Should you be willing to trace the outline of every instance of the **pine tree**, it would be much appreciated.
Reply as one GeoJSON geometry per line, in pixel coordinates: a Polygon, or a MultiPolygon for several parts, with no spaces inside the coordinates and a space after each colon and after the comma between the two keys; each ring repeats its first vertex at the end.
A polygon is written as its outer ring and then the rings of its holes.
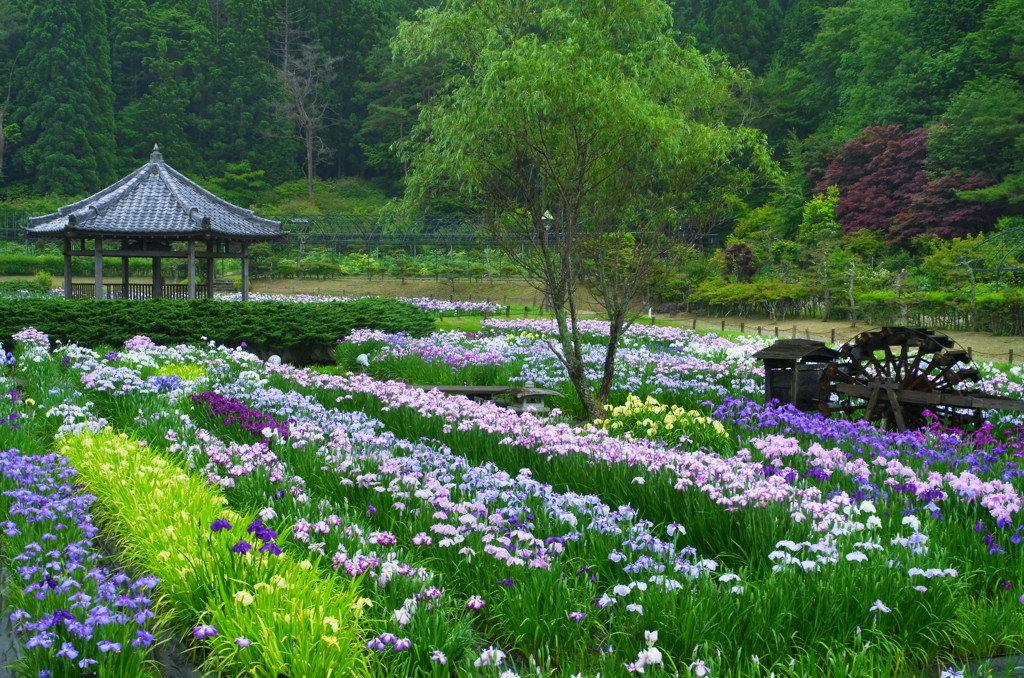
{"type": "Polygon", "coordinates": [[[150,3],[128,0],[117,4],[114,11],[114,60],[121,66],[116,87],[119,99],[117,114],[118,145],[126,155],[125,162],[131,167],[147,156],[155,142],[178,167],[193,170],[202,169],[202,150],[192,137],[195,103],[202,88],[200,73],[209,48],[211,16],[205,4],[182,0],[166,0],[150,3]]]}
{"type": "Polygon", "coordinates": [[[216,7],[209,48],[203,63],[202,86],[196,108],[196,144],[203,148],[206,161],[214,174],[221,174],[229,164],[247,162],[251,167],[260,169],[271,182],[278,183],[295,178],[297,173],[293,160],[298,148],[294,141],[272,133],[276,124],[270,102],[274,90],[267,85],[273,76],[273,66],[270,60],[271,36],[275,28],[276,3],[271,0],[223,0],[216,7]]]}
{"type": "Polygon", "coordinates": [[[111,179],[114,164],[113,107],[106,19],[103,0],[83,0],[73,3],[56,0],[32,0],[28,12],[28,31],[16,72],[17,91],[13,119],[21,126],[22,140],[16,150],[16,160],[22,176],[32,178],[34,190],[43,193],[76,193],[99,189],[111,179]]]}
{"type": "Polygon", "coordinates": [[[9,122],[8,112],[11,108],[14,89],[14,69],[25,28],[26,18],[20,5],[11,0],[0,0],[0,16],[4,16],[5,22],[0,31],[0,183],[5,175],[4,166],[7,148],[20,137],[20,127],[9,122]]]}

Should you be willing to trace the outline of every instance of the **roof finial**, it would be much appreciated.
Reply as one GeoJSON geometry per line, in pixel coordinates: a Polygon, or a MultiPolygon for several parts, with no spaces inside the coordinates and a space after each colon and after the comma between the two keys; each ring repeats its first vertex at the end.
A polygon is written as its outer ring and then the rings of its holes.
{"type": "Polygon", "coordinates": [[[158,144],[154,144],[153,150],[150,158],[150,162],[155,163],[163,163],[163,154],[159,150],[158,144]]]}

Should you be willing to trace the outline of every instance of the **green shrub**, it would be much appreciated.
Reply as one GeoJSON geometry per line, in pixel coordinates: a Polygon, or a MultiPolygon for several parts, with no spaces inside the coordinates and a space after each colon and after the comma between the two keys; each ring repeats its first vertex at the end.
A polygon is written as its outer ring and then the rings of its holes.
{"type": "Polygon", "coordinates": [[[37,279],[31,280],[23,280],[0,281],[0,297],[17,295],[21,296],[21,293],[27,292],[31,295],[46,296],[49,292],[51,287],[42,285],[37,279]]]}
{"type": "Polygon", "coordinates": [[[53,287],[53,276],[47,271],[40,270],[36,272],[33,278],[33,282],[47,291],[51,290],[53,287]]]}
{"type": "Polygon", "coordinates": [[[433,332],[434,322],[430,313],[409,303],[387,298],[367,298],[344,302],[302,303],[272,301],[246,303],[204,299],[191,300],[35,299],[0,299],[0,341],[7,343],[12,335],[29,326],[47,333],[52,339],[89,346],[119,346],[134,335],[147,335],[157,343],[172,345],[211,341],[228,346],[244,345],[262,357],[278,353],[286,362],[303,363],[317,362],[333,363],[336,342],[359,328],[377,329],[391,333],[402,332],[419,337],[433,332]]]}

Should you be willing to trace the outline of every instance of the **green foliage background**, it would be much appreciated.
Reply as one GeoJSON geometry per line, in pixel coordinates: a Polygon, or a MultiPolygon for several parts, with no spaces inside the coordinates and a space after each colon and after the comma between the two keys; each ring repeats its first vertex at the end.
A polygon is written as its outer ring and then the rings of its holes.
{"type": "MultiPolygon", "coordinates": [[[[407,137],[422,103],[443,90],[455,74],[441,71],[436,63],[400,64],[391,59],[390,43],[399,22],[435,5],[431,0],[361,0],[339,4],[317,0],[220,0],[206,4],[187,0],[86,0],[71,4],[53,0],[0,0],[0,102],[7,143],[0,184],[0,199],[27,198],[51,192],[70,196],[93,191],[143,162],[153,144],[158,142],[172,165],[190,175],[206,177],[242,205],[276,203],[271,188],[302,177],[301,148],[287,122],[274,113],[281,96],[273,74],[300,44],[316,45],[325,57],[340,59],[332,84],[323,94],[329,102],[329,121],[319,132],[325,151],[316,178],[367,177],[392,196],[401,192],[404,169],[392,146],[407,137]]],[[[730,113],[736,122],[753,121],[771,137],[780,159],[791,158],[794,178],[808,199],[811,178],[830,160],[826,154],[808,167],[808,152],[824,144],[833,148],[880,124],[934,130],[931,173],[984,171],[997,185],[985,199],[1017,200],[1022,188],[1024,121],[1021,58],[1024,0],[672,0],[668,3],[678,41],[721,56],[755,76],[744,104],[730,113]]]]}
{"type": "MultiPolygon", "coordinates": [[[[734,82],[737,97],[722,110],[726,124],[751,126],[764,133],[786,177],[720,203],[695,193],[710,238],[695,245],[710,261],[699,265],[690,255],[677,257],[662,299],[682,302],[702,283],[728,271],[727,257],[714,250],[745,252],[744,280],[805,286],[825,315],[857,310],[849,298],[887,286],[902,295],[947,292],[967,299],[976,318],[981,298],[1019,280],[980,273],[993,264],[977,235],[993,241],[1024,224],[1024,0],[668,0],[667,5],[651,0],[649,10],[672,16],[671,38],[752,76],[734,82]],[[837,185],[833,214],[814,214],[815,223],[829,223],[823,249],[819,229],[809,228],[806,206],[829,206],[820,197],[837,185]]],[[[209,3],[192,0],[0,0],[0,226],[14,234],[24,213],[42,214],[101,188],[139,166],[157,142],[171,165],[233,202],[272,215],[378,214],[405,191],[408,166],[397,153],[409,140],[425,104],[450,93],[465,75],[435,59],[396,61],[392,43],[402,22],[450,4],[426,0],[218,0],[209,3]],[[320,129],[313,195],[306,193],[303,150],[292,121],[282,114],[283,93],[276,75],[300,46],[315,46],[325,60],[336,59],[333,77],[321,93],[328,110],[320,129]]],[[[264,262],[275,275],[391,274],[480,277],[484,268],[427,266],[365,250],[314,255],[306,267],[294,251],[275,251],[264,262]],[[351,253],[373,258],[373,262],[344,261],[351,253]]],[[[431,195],[431,211],[464,212],[465,202],[454,192],[431,195]]],[[[38,269],[60,274],[54,262],[6,262],[10,274],[31,275],[38,269]]],[[[470,50],[470,43],[437,45],[470,50]]],[[[690,205],[674,205],[685,218],[690,205]]]]}

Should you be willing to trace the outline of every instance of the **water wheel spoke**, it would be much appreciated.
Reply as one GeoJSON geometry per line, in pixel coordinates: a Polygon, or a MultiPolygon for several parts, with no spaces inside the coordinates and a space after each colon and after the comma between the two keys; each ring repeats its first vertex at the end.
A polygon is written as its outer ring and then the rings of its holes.
{"type": "Polygon", "coordinates": [[[893,380],[897,379],[898,364],[896,359],[891,350],[891,347],[888,343],[882,350],[882,357],[880,361],[884,375],[893,380]]]}
{"type": "Polygon", "coordinates": [[[890,377],[888,362],[887,364],[879,360],[876,352],[869,355],[869,362],[873,371],[873,377],[878,378],[886,378],[890,377]]]}
{"type": "Polygon", "coordinates": [[[902,388],[913,390],[917,388],[921,383],[928,381],[928,376],[933,364],[930,360],[922,364],[922,354],[917,354],[900,383],[902,388]]]}
{"type": "Polygon", "coordinates": [[[941,359],[933,357],[920,369],[919,369],[913,379],[907,380],[903,386],[909,390],[930,391],[935,390],[935,381],[942,370],[946,367],[941,359]]]}
{"type": "MultiPolygon", "coordinates": [[[[900,383],[905,379],[912,369],[911,365],[908,362],[910,358],[908,343],[905,342],[900,345],[900,350],[898,356],[896,357],[893,372],[893,380],[900,383]]],[[[915,353],[915,359],[920,353],[915,353]]]]}
{"type": "Polygon", "coordinates": [[[942,371],[937,374],[933,380],[937,388],[952,390],[955,385],[960,383],[965,380],[969,380],[976,381],[978,377],[978,371],[975,366],[967,367],[960,367],[964,363],[963,356],[946,354],[942,371]]]}

